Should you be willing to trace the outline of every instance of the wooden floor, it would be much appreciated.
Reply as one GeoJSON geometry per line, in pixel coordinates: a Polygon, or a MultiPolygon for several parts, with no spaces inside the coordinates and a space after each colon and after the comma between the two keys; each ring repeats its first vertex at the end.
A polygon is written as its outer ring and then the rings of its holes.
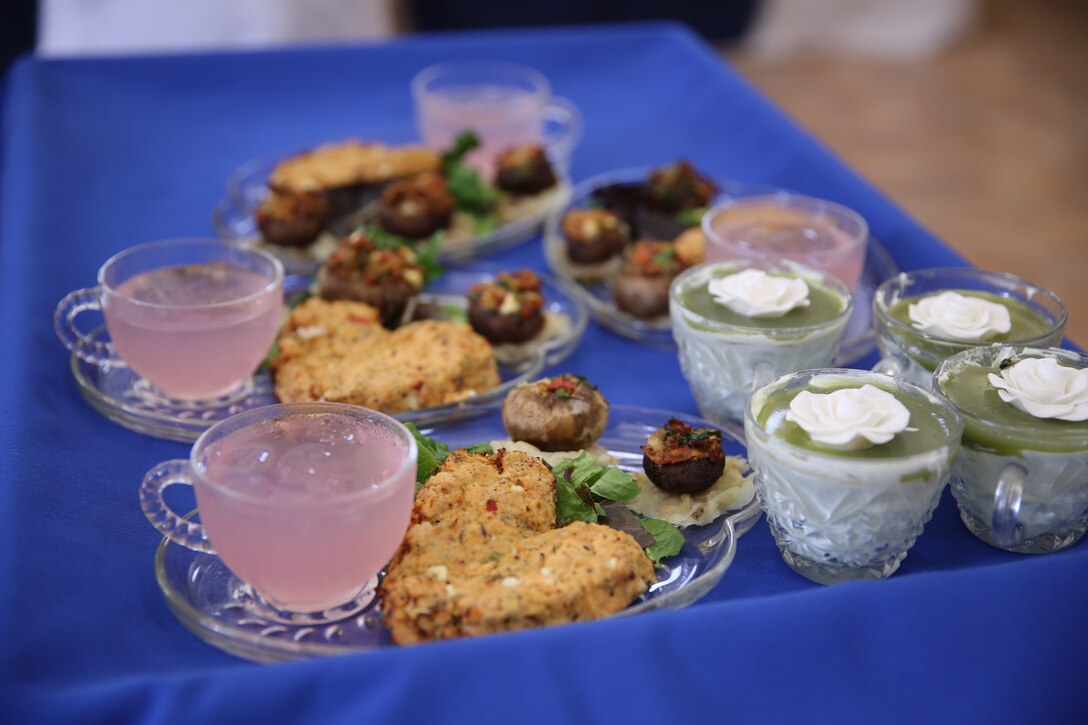
{"type": "Polygon", "coordinates": [[[940,57],[922,61],[891,62],[851,59],[760,60],[740,53],[729,53],[730,61],[760,89],[934,233],[981,268],[1015,273],[1059,293],[1070,313],[1067,336],[1088,346],[1088,4],[1079,0],[995,0],[985,3],[977,29],[940,57]]]}

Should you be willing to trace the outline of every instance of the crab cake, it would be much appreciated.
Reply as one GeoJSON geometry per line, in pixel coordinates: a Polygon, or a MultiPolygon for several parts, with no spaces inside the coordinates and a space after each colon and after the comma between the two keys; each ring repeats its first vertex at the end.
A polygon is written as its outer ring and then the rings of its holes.
{"type": "Polygon", "coordinates": [[[464,636],[471,636],[602,617],[623,609],[655,580],[652,564],[640,546],[627,534],[602,525],[577,522],[557,530],[554,476],[540,460],[522,452],[500,451],[492,456],[455,450],[417,495],[408,534],[389,566],[381,587],[383,615],[395,641],[402,644],[464,636]]]}
{"type": "Polygon", "coordinates": [[[391,332],[382,328],[378,311],[362,302],[309,299],[293,310],[278,340],[278,351],[271,364],[275,382],[275,395],[280,402],[321,401],[350,403],[390,413],[427,408],[460,400],[499,385],[500,379],[491,345],[464,323],[430,319],[405,325],[391,332]]]}

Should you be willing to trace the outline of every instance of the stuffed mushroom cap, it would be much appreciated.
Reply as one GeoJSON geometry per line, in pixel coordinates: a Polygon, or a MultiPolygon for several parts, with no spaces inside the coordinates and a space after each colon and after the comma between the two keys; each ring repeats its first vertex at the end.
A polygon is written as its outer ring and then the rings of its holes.
{"type": "Polygon", "coordinates": [[[608,423],[609,404],[597,388],[584,377],[566,373],[558,376],[520,384],[509,392],[503,404],[503,423],[512,440],[529,443],[545,451],[573,451],[588,448],[601,436],[608,423]]]}

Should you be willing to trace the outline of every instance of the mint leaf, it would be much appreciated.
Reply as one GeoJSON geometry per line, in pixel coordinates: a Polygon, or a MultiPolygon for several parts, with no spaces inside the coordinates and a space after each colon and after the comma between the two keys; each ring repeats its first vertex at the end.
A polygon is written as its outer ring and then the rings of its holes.
{"type": "Polygon", "coordinates": [[[418,449],[416,484],[417,491],[434,473],[444,461],[449,454],[449,448],[445,444],[422,434],[413,423],[409,422],[404,424],[416,440],[418,449]]]}
{"type": "Polygon", "coordinates": [[[597,506],[588,505],[578,493],[576,487],[561,476],[556,476],[557,485],[556,489],[557,501],[557,523],[560,528],[574,521],[581,521],[595,524],[598,520],[597,506]]]}
{"type": "Polygon", "coordinates": [[[685,542],[683,535],[675,525],[662,520],[651,518],[641,518],[641,525],[654,537],[655,543],[644,550],[653,561],[655,565],[659,565],[662,559],[679,554],[685,542]]]}
{"type": "Polygon", "coordinates": [[[482,216],[488,214],[497,202],[499,198],[499,194],[496,190],[485,183],[476,170],[469,166],[461,163],[457,163],[450,166],[445,172],[448,192],[453,196],[457,208],[475,216],[482,216]]]}
{"type": "Polygon", "coordinates": [[[489,444],[485,443],[482,443],[467,447],[464,450],[469,453],[483,453],[491,455],[495,453],[494,448],[489,444]]]}
{"type": "Polygon", "coordinates": [[[464,157],[467,153],[480,146],[480,140],[477,134],[471,129],[466,129],[459,134],[450,148],[442,154],[441,160],[444,176],[449,167],[461,163],[464,157]]]}
{"type": "Polygon", "coordinates": [[[638,485],[633,478],[618,468],[602,466],[584,451],[577,458],[564,460],[552,469],[557,478],[565,478],[577,489],[583,486],[588,487],[592,493],[602,498],[621,501],[626,501],[635,497],[639,491],[638,485]]]}

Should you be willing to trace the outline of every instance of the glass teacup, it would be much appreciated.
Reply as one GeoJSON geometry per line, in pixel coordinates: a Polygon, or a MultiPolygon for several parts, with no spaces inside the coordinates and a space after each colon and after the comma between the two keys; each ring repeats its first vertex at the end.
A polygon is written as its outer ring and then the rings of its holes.
{"type": "Polygon", "coordinates": [[[869,232],[867,223],[858,213],[834,202],[785,192],[773,194],[733,198],[712,208],[703,216],[702,226],[706,239],[706,261],[746,259],[773,263],[788,260],[831,274],[855,291],[860,281],[865,259],[869,232]]]}
{"type": "Polygon", "coordinates": [[[1045,347],[1060,344],[1067,317],[1065,306],[1054,293],[1017,276],[968,268],[933,268],[902,273],[884,282],[874,293],[874,321],[878,346],[883,357],[872,369],[890,375],[898,376],[925,387],[932,386],[932,373],[943,360],[957,353],[977,346],[995,343],[1045,347]],[[981,337],[957,337],[921,329],[911,318],[911,307],[920,301],[947,292],[1003,306],[1008,310],[1010,326],[1007,332],[992,332],[981,337]]]}
{"type": "Polygon", "coordinates": [[[60,301],[54,314],[54,325],[59,338],[75,355],[92,364],[116,367],[127,366],[153,386],[163,397],[193,402],[227,395],[243,386],[270,349],[282,321],[284,268],[278,260],[261,250],[236,248],[211,239],[178,239],[148,243],[126,249],[109,259],[98,272],[98,286],[73,292],[60,301]],[[87,310],[102,311],[111,342],[95,341],[75,327],[75,317],[87,310]]]}
{"type": "Polygon", "coordinates": [[[555,163],[566,171],[570,156],[581,137],[581,114],[570,100],[552,96],[550,84],[543,74],[526,66],[500,62],[446,62],[425,68],[414,77],[411,84],[417,122],[422,139],[428,146],[440,150],[449,148],[458,135],[467,130],[476,131],[482,146],[469,153],[467,160],[490,177],[495,156],[505,148],[533,143],[542,143],[555,163]]]}
{"type": "Polygon", "coordinates": [[[838,279],[787,260],[776,265],[743,260],[729,262],[707,263],[685,270],[671,284],[669,305],[673,335],[678,345],[681,368],[703,416],[720,425],[739,429],[744,417],[744,403],[752,389],[783,373],[832,365],[852,313],[852,295],[838,279]],[[745,270],[759,270],[771,275],[805,280],[810,290],[811,304],[777,318],[746,318],[716,304],[708,291],[711,281],[745,270]]]}
{"type": "Polygon", "coordinates": [[[243,603],[268,620],[292,623],[335,621],[366,607],[372,597],[371,580],[391,558],[407,530],[415,487],[417,444],[404,425],[387,415],[356,406],[331,403],[296,403],[266,406],[247,411],[213,425],[193,445],[189,459],[166,461],[149,470],[140,487],[140,504],[146,516],[169,540],[191,549],[215,554],[250,589],[243,603]],[[193,486],[202,524],[183,519],[164,502],[163,490],[178,483],[193,486]]]}
{"type": "MultiPolygon", "coordinates": [[[[745,410],[745,433],[758,496],[783,559],[791,568],[812,581],[825,584],[886,578],[896,571],[935,510],[959,448],[962,425],[955,409],[944,399],[910,383],[877,373],[843,369],[809,370],[779,377],[752,393],[745,410]],[[792,416],[795,399],[806,393],[821,396],[860,389],[871,385],[879,398],[888,393],[909,413],[909,419],[899,418],[897,433],[865,448],[834,448],[816,437],[792,416]]],[[[871,410],[847,404],[837,409],[847,423],[863,418],[870,432],[879,422],[871,410]]],[[[820,423],[827,426],[827,397],[818,406],[820,423]]]]}
{"type": "MultiPolygon", "coordinates": [[[[998,548],[1021,553],[1047,553],[1062,550],[1076,543],[1088,529],[1088,421],[1038,417],[1004,400],[990,376],[1007,386],[1002,380],[1009,368],[1026,359],[1049,359],[1068,369],[1083,370],[1088,367],[1088,356],[1067,350],[1003,346],[990,346],[963,351],[943,361],[934,375],[934,386],[956,406],[964,422],[963,449],[954,467],[951,485],[964,524],[978,538],[998,548]]],[[[1082,410],[1088,406],[1088,391],[1081,386],[1082,410]]],[[[1070,390],[1057,398],[1069,398],[1070,390]]]]}

